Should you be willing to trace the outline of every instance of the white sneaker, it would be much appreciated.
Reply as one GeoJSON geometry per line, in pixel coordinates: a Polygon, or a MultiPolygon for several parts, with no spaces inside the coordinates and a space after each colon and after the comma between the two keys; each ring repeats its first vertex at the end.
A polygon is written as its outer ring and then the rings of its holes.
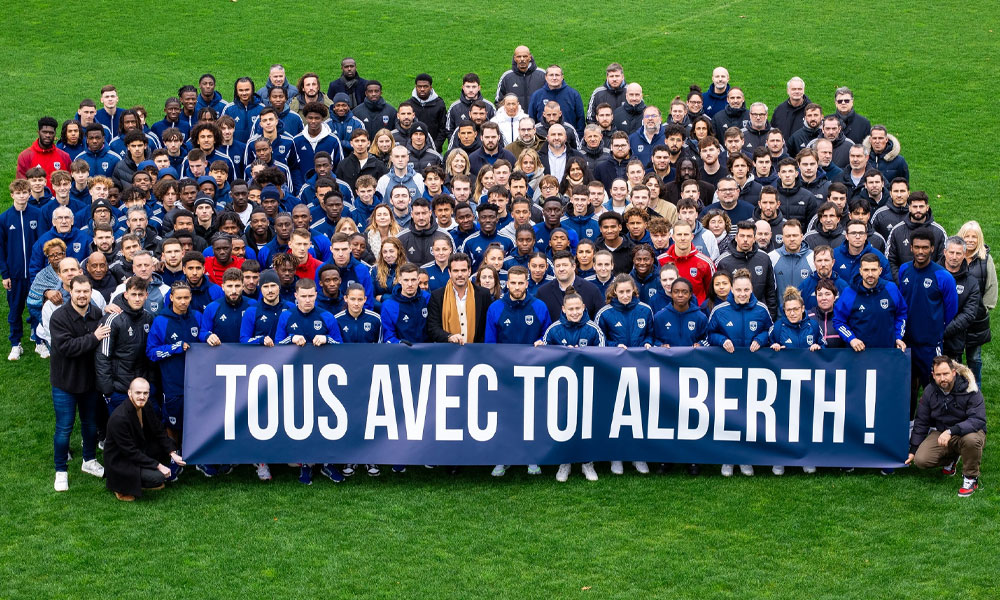
{"type": "Polygon", "coordinates": [[[623,465],[622,461],[611,461],[611,472],[616,475],[623,475],[623,465]]]}
{"type": "Polygon", "coordinates": [[[809,474],[814,474],[817,472],[817,468],[813,466],[806,466],[802,467],[804,473],[809,474]]]}
{"type": "Polygon", "coordinates": [[[571,464],[560,464],[556,476],[556,480],[559,482],[565,482],[567,481],[571,471],[571,464]]]}
{"type": "Polygon", "coordinates": [[[105,441],[103,438],[101,441],[100,439],[97,445],[100,450],[103,451],[105,446],[105,441]]]}
{"type": "Polygon", "coordinates": [[[507,465],[496,465],[492,471],[490,476],[497,477],[503,477],[506,471],[507,465]]]}
{"type": "Polygon", "coordinates": [[[530,464],[527,468],[527,473],[530,475],[540,475],[542,472],[538,465],[530,464]]]}
{"type": "Polygon", "coordinates": [[[261,463],[256,466],[256,473],[259,480],[264,481],[268,481],[272,479],[268,464],[261,463]]]}
{"type": "Polygon", "coordinates": [[[647,463],[644,461],[633,461],[633,465],[637,471],[641,474],[649,474],[649,469],[647,463]]]}
{"type": "Polygon", "coordinates": [[[92,460],[82,462],[81,471],[92,475],[99,478],[103,478],[105,470],[103,466],[95,459],[90,459],[92,460]]]}
{"type": "Polygon", "coordinates": [[[734,472],[734,465],[730,464],[722,464],[721,467],[721,475],[725,477],[731,477],[734,472]]]}
{"type": "Polygon", "coordinates": [[[17,361],[23,354],[23,347],[19,344],[12,347],[10,352],[8,356],[8,361],[17,361]]]}
{"type": "Polygon", "coordinates": [[[40,342],[35,345],[35,351],[41,358],[45,359],[50,357],[50,352],[47,346],[44,343],[40,342]]]}
{"type": "Polygon", "coordinates": [[[782,476],[784,473],[784,466],[772,466],[772,473],[777,476],[782,476]]]}
{"type": "Polygon", "coordinates": [[[754,470],[752,465],[740,465],[740,469],[742,474],[749,477],[754,475],[754,470]]]}
{"type": "Polygon", "coordinates": [[[60,492],[64,492],[69,490],[68,482],[68,476],[67,472],[63,471],[57,471],[55,475],[54,487],[55,491],[60,492]]]}
{"type": "Polygon", "coordinates": [[[587,463],[583,463],[582,470],[584,475],[588,481],[598,481],[598,477],[592,461],[587,463]]]}

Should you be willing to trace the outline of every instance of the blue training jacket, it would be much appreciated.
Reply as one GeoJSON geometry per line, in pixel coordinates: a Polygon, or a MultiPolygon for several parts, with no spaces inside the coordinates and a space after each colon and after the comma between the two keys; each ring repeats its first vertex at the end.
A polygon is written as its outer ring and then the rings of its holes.
{"type": "Polygon", "coordinates": [[[803,315],[803,319],[797,323],[793,324],[784,315],[770,328],[767,345],[777,343],[786,348],[809,349],[814,343],[822,346],[826,345],[822,330],[816,321],[803,315]]]}
{"type": "Polygon", "coordinates": [[[881,348],[895,348],[895,341],[904,337],[908,308],[905,300],[896,285],[880,278],[873,289],[865,288],[859,273],[838,298],[834,307],[833,324],[841,338],[848,344],[856,338],[861,340],[866,347],[881,348]]]}
{"type": "Polygon", "coordinates": [[[241,341],[240,337],[242,320],[249,308],[256,305],[256,301],[247,298],[241,295],[238,303],[232,306],[225,297],[210,303],[202,314],[200,322],[200,330],[199,341],[206,342],[209,336],[214,333],[219,337],[222,343],[237,343],[241,341]]]}
{"type": "Polygon", "coordinates": [[[922,269],[917,269],[912,261],[902,265],[898,273],[899,289],[906,303],[908,320],[920,326],[907,328],[904,339],[909,344],[920,346],[937,346],[943,343],[945,329],[958,312],[958,296],[954,276],[941,265],[932,261],[922,269]]]}
{"type": "Polygon", "coordinates": [[[265,337],[269,337],[277,344],[276,335],[278,321],[283,310],[293,307],[289,304],[280,300],[273,307],[262,300],[251,306],[244,312],[241,321],[239,342],[245,344],[263,345],[265,337]]]}
{"type": "Polygon", "coordinates": [[[706,339],[708,331],[708,316],[700,309],[695,300],[691,301],[687,310],[683,312],[677,311],[672,302],[667,304],[665,308],[655,313],[653,321],[653,346],[688,347],[707,344],[706,339]]]}
{"type": "Polygon", "coordinates": [[[594,321],[583,318],[575,322],[569,321],[566,315],[562,313],[559,320],[552,324],[544,333],[543,340],[546,345],[571,346],[585,347],[590,346],[605,346],[604,334],[594,321]]]}
{"type": "Polygon", "coordinates": [[[752,294],[746,304],[737,304],[731,292],[725,302],[721,302],[715,306],[709,318],[708,329],[708,341],[711,346],[722,346],[726,340],[731,340],[735,347],[748,348],[755,339],[761,346],[766,345],[772,321],[767,307],[752,294]]]}
{"type": "Polygon", "coordinates": [[[41,210],[28,204],[23,211],[17,211],[13,205],[0,215],[0,273],[3,279],[29,279],[29,266],[32,248],[40,236],[43,227],[41,210]]]}
{"type": "Polygon", "coordinates": [[[396,285],[393,290],[391,296],[383,299],[381,309],[381,318],[384,331],[383,335],[385,343],[399,343],[404,340],[411,343],[423,343],[426,339],[426,331],[427,307],[431,296],[427,291],[420,290],[412,297],[406,297],[402,295],[401,286],[396,285]]]}
{"type": "Polygon", "coordinates": [[[383,343],[383,330],[381,318],[379,314],[369,310],[363,310],[357,318],[353,317],[348,310],[343,310],[334,315],[339,325],[342,339],[344,343],[383,343]]]}
{"type": "Polygon", "coordinates": [[[154,319],[147,338],[146,355],[148,359],[158,364],[161,376],[162,389],[167,398],[183,397],[184,392],[185,353],[183,343],[192,344],[198,343],[201,314],[190,310],[185,315],[178,315],[167,305],[154,319]]]}
{"type": "Polygon", "coordinates": [[[509,293],[505,293],[501,298],[490,304],[486,318],[485,343],[522,344],[531,344],[541,339],[552,322],[546,305],[529,293],[520,300],[511,300],[509,293]]]}
{"type": "Polygon", "coordinates": [[[302,313],[295,305],[284,310],[279,318],[275,340],[277,344],[291,344],[294,335],[302,335],[310,344],[316,335],[325,335],[330,343],[338,343],[342,341],[336,319],[329,312],[316,308],[307,313],[302,313]]]}
{"type": "Polygon", "coordinates": [[[599,310],[594,319],[604,334],[608,346],[624,345],[628,347],[640,347],[646,344],[652,344],[653,319],[654,315],[651,308],[634,296],[628,304],[622,304],[617,298],[613,298],[609,304],[599,310]]]}

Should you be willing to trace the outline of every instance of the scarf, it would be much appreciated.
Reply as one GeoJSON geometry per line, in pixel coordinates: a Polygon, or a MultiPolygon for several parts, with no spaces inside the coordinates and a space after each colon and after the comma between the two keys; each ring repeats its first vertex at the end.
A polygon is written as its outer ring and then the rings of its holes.
{"type": "MultiPolygon", "coordinates": [[[[445,287],[442,309],[442,320],[444,330],[451,334],[462,334],[456,298],[453,282],[449,280],[445,287]]],[[[467,284],[465,300],[465,306],[468,334],[466,341],[470,343],[476,339],[476,325],[475,312],[476,308],[474,288],[467,284]]]]}

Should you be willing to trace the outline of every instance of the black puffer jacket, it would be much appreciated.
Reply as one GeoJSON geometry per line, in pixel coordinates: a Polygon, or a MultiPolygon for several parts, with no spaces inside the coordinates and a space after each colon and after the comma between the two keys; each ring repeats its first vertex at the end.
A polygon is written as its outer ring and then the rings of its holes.
{"type": "MultiPolygon", "coordinates": [[[[975,318],[969,328],[966,340],[966,346],[981,346],[991,341],[990,314],[986,306],[990,277],[990,271],[996,271],[988,246],[985,258],[977,258],[968,264],[970,276],[978,282],[981,294],[981,301],[975,318]]],[[[995,294],[992,301],[995,302],[995,294]]]]}
{"type": "Polygon", "coordinates": [[[755,242],[749,252],[742,252],[737,249],[736,240],[732,238],[726,247],[720,247],[721,254],[716,262],[716,270],[724,271],[732,275],[737,269],[746,269],[750,272],[754,296],[765,303],[773,319],[777,315],[778,302],[774,272],[772,263],[768,255],[759,249],[755,242]]]}
{"type": "MultiPolygon", "coordinates": [[[[960,359],[966,346],[966,341],[969,329],[974,321],[981,303],[981,294],[978,282],[975,277],[971,276],[966,261],[963,260],[958,273],[952,273],[955,281],[958,298],[958,312],[951,322],[947,324],[944,334],[944,353],[956,359],[960,359]]],[[[941,264],[945,264],[942,259],[941,264]]]]}
{"type": "Polygon", "coordinates": [[[984,399],[969,368],[963,365],[958,365],[957,373],[952,391],[946,394],[933,381],[928,385],[919,402],[910,438],[910,452],[914,453],[927,436],[928,430],[932,427],[942,432],[946,429],[954,435],[964,435],[978,431],[986,431],[986,419],[984,399]]]}

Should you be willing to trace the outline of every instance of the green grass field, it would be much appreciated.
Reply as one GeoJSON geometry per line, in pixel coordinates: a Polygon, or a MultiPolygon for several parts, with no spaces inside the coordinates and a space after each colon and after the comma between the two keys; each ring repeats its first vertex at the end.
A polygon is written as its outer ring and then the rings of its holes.
{"type": "MultiPolygon", "coordinates": [[[[100,481],[79,472],[79,434],[74,434],[69,493],[52,492],[52,412],[46,365],[27,346],[22,362],[0,365],[0,598],[179,597],[486,597],[995,598],[1000,596],[1000,453],[987,443],[981,491],[968,500],[956,497],[959,481],[930,473],[831,473],[722,479],[713,468],[707,477],[610,475],[604,465],[600,482],[555,483],[551,466],[540,479],[518,472],[498,481],[479,468],[456,478],[418,467],[403,475],[359,476],[337,487],[319,476],[312,487],[299,486],[291,469],[277,467],[275,481],[261,485],[247,466],[226,478],[207,480],[191,470],[177,486],[133,504],[116,503],[100,481]]],[[[540,65],[557,62],[586,100],[611,60],[623,63],[628,80],[643,83],[647,103],[664,107],[692,83],[708,86],[712,67],[725,64],[750,101],[763,100],[772,108],[784,99],[784,84],[793,74],[805,78],[807,95],[831,111],[834,87],[848,84],[856,91],[856,109],[900,138],[915,188],[929,191],[936,218],[951,232],[971,217],[982,222],[988,240],[1000,245],[1000,212],[994,208],[997,185],[995,83],[1000,45],[997,12],[985,3],[891,2],[843,5],[779,1],[583,3],[451,3],[177,2],[94,2],[83,4],[31,1],[4,6],[0,71],[6,82],[0,114],[0,180],[10,182],[17,153],[35,139],[35,120],[44,113],[68,119],[82,97],[96,98],[101,84],[116,83],[124,106],[143,104],[158,121],[163,100],[204,72],[214,72],[228,101],[236,76],[249,75],[262,84],[271,62],[285,63],[290,77],[315,69],[325,83],[339,75],[339,57],[356,56],[361,76],[380,78],[393,105],[409,95],[414,74],[429,71],[446,102],[457,97],[463,73],[477,71],[491,94],[516,45],[529,44],[540,65]]],[[[983,352],[990,426],[998,424],[997,344],[983,352]]]]}

